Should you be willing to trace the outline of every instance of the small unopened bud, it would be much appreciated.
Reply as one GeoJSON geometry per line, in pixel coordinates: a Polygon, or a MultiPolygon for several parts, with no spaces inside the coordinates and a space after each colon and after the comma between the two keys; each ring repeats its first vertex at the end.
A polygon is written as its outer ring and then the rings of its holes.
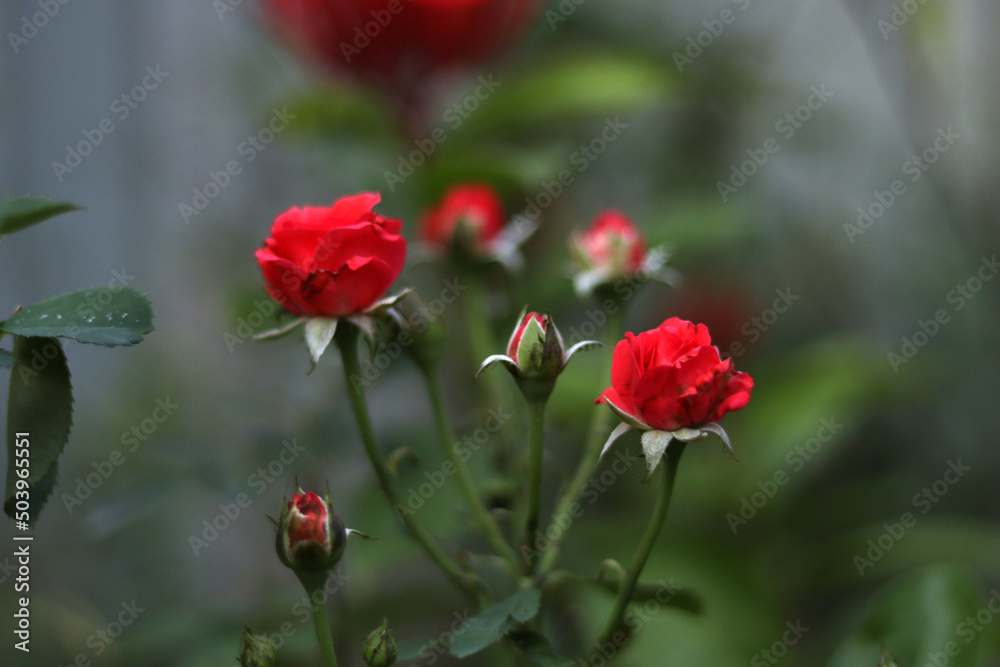
{"type": "Polygon", "coordinates": [[[508,344],[506,355],[494,355],[485,360],[480,368],[479,373],[495,363],[503,363],[514,376],[522,392],[529,401],[545,399],[553,390],[556,380],[576,351],[601,345],[595,341],[584,341],[567,350],[562,337],[550,316],[532,312],[523,312],[508,344]]]}
{"type": "Polygon", "coordinates": [[[516,362],[522,377],[530,379],[551,379],[561,374],[565,361],[565,347],[561,335],[549,316],[531,312],[524,315],[509,341],[507,355],[516,362]]]}
{"type": "Polygon", "coordinates": [[[300,488],[284,506],[278,525],[276,544],[277,553],[283,563],[297,572],[310,573],[324,572],[341,560],[347,540],[347,531],[343,520],[332,506],[328,497],[324,499],[314,493],[305,493],[300,488]]]}
{"type": "Polygon", "coordinates": [[[248,626],[244,626],[239,652],[239,659],[241,667],[273,667],[278,664],[279,648],[277,643],[264,635],[253,635],[248,626]]]}
{"type": "Polygon", "coordinates": [[[363,650],[364,659],[370,667],[388,667],[396,662],[398,653],[397,646],[387,619],[383,619],[382,624],[371,632],[364,641],[363,650]]]}

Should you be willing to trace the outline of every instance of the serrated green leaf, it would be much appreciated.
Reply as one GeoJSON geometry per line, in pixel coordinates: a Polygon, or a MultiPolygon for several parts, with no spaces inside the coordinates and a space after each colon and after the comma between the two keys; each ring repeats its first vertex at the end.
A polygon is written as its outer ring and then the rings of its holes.
{"type": "Polygon", "coordinates": [[[83,343],[90,343],[108,346],[131,345],[140,342],[144,336],[153,330],[153,313],[150,301],[143,293],[128,287],[111,288],[107,287],[81,290],[23,308],[0,325],[4,331],[26,337],[55,337],[70,338],[83,343]]]}
{"type": "Polygon", "coordinates": [[[470,618],[460,631],[456,633],[450,645],[450,653],[456,657],[463,658],[481,651],[496,642],[511,630],[515,621],[522,623],[532,619],[539,611],[541,595],[537,589],[529,588],[521,590],[495,605],[470,618]]]}
{"type": "Polygon", "coordinates": [[[17,335],[13,352],[17,362],[11,372],[7,419],[8,472],[7,476],[4,511],[13,518],[16,510],[18,471],[24,469],[16,463],[17,443],[26,437],[28,444],[28,493],[30,519],[33,523],[54,487],[57,471],[57,461],[67,442],[72,424],[72,393],[69,370],[59,341],[54,338],[28,338],[17,335]]]}
{"type": "Polygon", "coordinates": [[[58,202],[45,198],[23,197],[5,199],[0,205],[0,236],[12,233],[44,221],[52,217],[68,212],[81,209],[81,207],[68,202],[58,202]]]}
{"type": "Polygon", "coordinates": [[[829,662],[827,667],[854,667],[858,665],[877,665],[887,649],[904,665],[923,665],[930,654],[943,654],[949,667],[976,667],[979,663],[979,645],[982,633],[972,632],[965,620],[976,615],[985,605],[973,575],[965,569],[951,566],[933,565],[895,578],[867,602],[854,632],[845,639],[829,662]],[[944,653],[950,641],[959,652],[950,656],[944,653]]]}
{"type": "Polygon", "coordinates": [[[0,350],[0,367],[6,367],[8,368],[14,366],[14,359],[13,355],[9,352],[5,350],[0,350]]]}

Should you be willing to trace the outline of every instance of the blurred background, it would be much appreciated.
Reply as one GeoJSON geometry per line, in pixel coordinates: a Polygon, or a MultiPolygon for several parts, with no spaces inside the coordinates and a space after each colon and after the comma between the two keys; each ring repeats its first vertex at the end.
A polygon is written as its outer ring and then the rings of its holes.
{"type": "MultiPolygon", "coordinates": [[[[551,310],[566,336],[604,327],[598,306],[573,293],[567,237],[609,206],[629,213],[685,279],[677,289],[650,282],[628,304],[627,329],[638,333],[674,315],[707,323],[715,340],[757,382],[750,407],[725,419],[741,463],[721,455],[715,444],[691,446],[681,468],[673,508],[643,579],[689,587],[704,600],[700,614],[654,605],[615,665],[815,665],[876,667],[883,644],[901,665],[1000,665],[1000,549],[997,430],[998,230],[1000,5],[983,0],[955,1],[564,0],[545,5],[498,57],[422,81],[418,101],[331,71],[290,30],[275,29],[252,2],[63,3],[40,27],[28,28],[44,2],[6,2],[0,8],[0,193],[70,200],[86,208],[0,241],[0,313],[74,289],[126,283],[151,295],[157,330],[138,347],[114,350],[67,342],[76,400],[72,437],[61,460],[59,481],[37,527],[32,566],[33,651],[14,652],[6,613],[0,663],[22,665],[234,665],[242,625],[283,636],[283,666],[319,663],[298,583],[274,556],[270,522],[297,479],[317,489],[327,482],[348,525],[382,539],[350,545],[330,604],[342,665],[360,665],[360,639],[387,614],[400,641],[435,638],[472,610],[405,535],[374,483],[350,414],[336,355],[328,355],[312,375],[301,342],[250,343],[246,329],[264,294],[254,255],[276,215],[292,205],[321,205],[363,189],[383,192],[382,213],[402,218],[412,239],[422,211],[456,181],[487,181],[503,193],[511,214],[539,207],[539,231],[525,244],[526,272],[489,274],[491,328],[502,345],[523,305],[551,310]],[[447,138],[400,183],[391,178],[436,128],[447,138]],[[101,138],[74,168],[56,168],[86,135],[101,138]],[[611,123],[621,130],[592,157],[581,157],[611,123]],[[550,196],[563,169],[573,181],[550,196]],[[115,449],[125,461],[102,476],[115,449]],[[115,129],[93,135],[107,117],[115,129]]],[[[483,426],[491,408],[514,414],[471,461],[485,493],[501,507],[510,491],[497,467],[520,450],[525,410],[504,376],[493,380],[508,404],[488,405],[476,392],[461,297],[444,311],[454,346],[443,368],[449,411],[460,439],[483,426]]],[[[607,557],[628,562],[656,494],[638,466],[619,476],[604,466],[602,491],[568,533],[560,566],[591,578],[607,557]]],[[[379,374],[368,392],[383,448],[415,448],[422,462],[401,472],[401,488],[417,488],[442,462],[415,367],[403,357],[379,374]]],[[[610,349],[579,356],[556,389],[548,431],[546,509],[576,463],[610,349]]],[[[547,590],[544,623],[558,652],[574,658],[597,632],[613,599],[598,588],[547,590]]],[[[451,551],[483,552],[453,484],[444,484],[418,512],[451,551]]],[[[402,280],[434,298],[452,276],[413,247],[402,280]]],[[[11,526],[0,527],[0,606],[14,609],[11,526]]],[[[465,661],[471,664],[522,664],[497,647],[465,661]]],[[[399,665],[456,664],[451,658],[427,654],[399,665]]]]}

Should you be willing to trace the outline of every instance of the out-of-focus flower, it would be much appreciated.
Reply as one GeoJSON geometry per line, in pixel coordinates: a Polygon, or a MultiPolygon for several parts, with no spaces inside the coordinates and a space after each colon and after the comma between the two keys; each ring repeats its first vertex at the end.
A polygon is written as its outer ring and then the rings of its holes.
{"type": "Polygon", "coordinates": [[[540,0],[264,0],[265,9],[273,24],[292,42],[293,46],[332,68],[347,72],[368,83],[376,83],[404,96],[425,84],[430,75],[459,66],[475,64],[495,54],[522,34],[541,9],[540,0]]]}
{"type": "Polygon", "coordinates": [[[486,261],[498,261],[513,269],[519,268],[522,263],[519,247],[534,231],[536,225],[525,218],[517,218],[509,224],[502,199],[491,186],[479,183],[456,184],[446,191],[441,200],[424,214],[420,230],[421,238],[432,254],[444,254],[461,258],[486,261]]]}
{"type": "Polygon", "coordinates": [[[634,428],[644,430],[643,445],[651,473],[671,440],[690,441],[715,432],[731,451],[728,437],[717,423],[727,412],[743,409],[750,400],[753,380],[748,374],[735,371],[730,359],[721,360],[718,348],[713,345],[707,327],[672,317],[655,329],[635,335],[629,332],[615,347],[612,365],[612,384],[597,400],[608,405],[623,422],[608,440],[604,451],[621,435],[634,428]]]}
{"type": "Polygon", "coordinates": [[[439,204],[425,213],[421,226],[421,238],[430,245],[440,248],[447,248],[457,243],[484,253],[502,231],[507,221],[503,203],[496,191],[488,185],[478,184],[456,185],[448,190],[439,204]]]}
{"type": "Polygon", "coordinates": [[[669,255],[659,248],[649,249],[638,227],[624,214],[615,210],[606,210],[598,215],[590,227],[573,235],[571,249],[579,265],[579,269],[574,276],[574,282],[577,292],[582,296],[590,295],[600,285],[612,285],[618,281],[631,279],[638,276],[645,280],[656,278],[672,284],[676,282],[678,277],[676,273],[663,267],[669,255]]]}

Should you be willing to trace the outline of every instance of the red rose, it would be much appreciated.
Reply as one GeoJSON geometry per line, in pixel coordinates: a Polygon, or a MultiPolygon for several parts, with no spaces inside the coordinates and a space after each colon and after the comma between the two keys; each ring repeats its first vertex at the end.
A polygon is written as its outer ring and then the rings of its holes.
{"type": "Polygon", "coordinates": [[[503,203],[496,191],[488,185],[468,184],[455,186],[448,190],[439,204],[425,214],[421,226],[421,236],[427,243],[441,247],[449,247],[458,235],[463,240],[468,240],[471,246],[479,250],[485,250],[501,233],[507,221],[503,203]]]}
{"type": "Polygon", "coordinates": [[[292,208],[278,216],[264,247],[255,252],[271,296],[291,312],[303,316],[337,317],[362,311],[377,301],[395,281],[404,266],[406,254],[406,240],[400,235],[401,221],[382,217],[371,210],[381,200],[377,192],[342,198],[329,208],[292,208]]]}
{"type": "Polygon", "coordinates": [[[538,0],[265,0],[265,8],[275,24],[299,47],[332,67],[349,71],[366,80],[374,80],[398,90],[412,92],[429,74],[442,67],[475,63],[491,56],[520,34],[542,6],[538,0]]]}
{"type": "Polygon", "coordinates": [[[644,428],[660,431],[674,431],[681,428],[695,428],[720,420],[727,412],[741,409],[749,403],[753,380],[748,374],[734,371],[730,359],[721,360],[718,349],[712,344],[707,327],[672,317],[655,329],[636,335],[630,333],[615,347],[612,368],[612,386],[605,390],[598,401],[608,404],[623,420],[644,428]]]}
{"type": "Polygon", "coordinates": [[[312,492],[304,493],[300,489],[284,507],[278,524],[277,545],[278,555],[285,565],[294,569],[311,571],[327,569],[340,560],[347,540],[347,531],[340,516],[329,506],[329,501],[312,492]]]}
{"type": "Polygon", "coordinates": [[[577,255],[586,270],[597,272],[606,279],[615,279],[635,274],[643,268],[648,249],[640,231],[630,219],[622,213],[614,210],[609,210],[601,213],[587,230],[574,236],[574,243],[577,255]]]}

